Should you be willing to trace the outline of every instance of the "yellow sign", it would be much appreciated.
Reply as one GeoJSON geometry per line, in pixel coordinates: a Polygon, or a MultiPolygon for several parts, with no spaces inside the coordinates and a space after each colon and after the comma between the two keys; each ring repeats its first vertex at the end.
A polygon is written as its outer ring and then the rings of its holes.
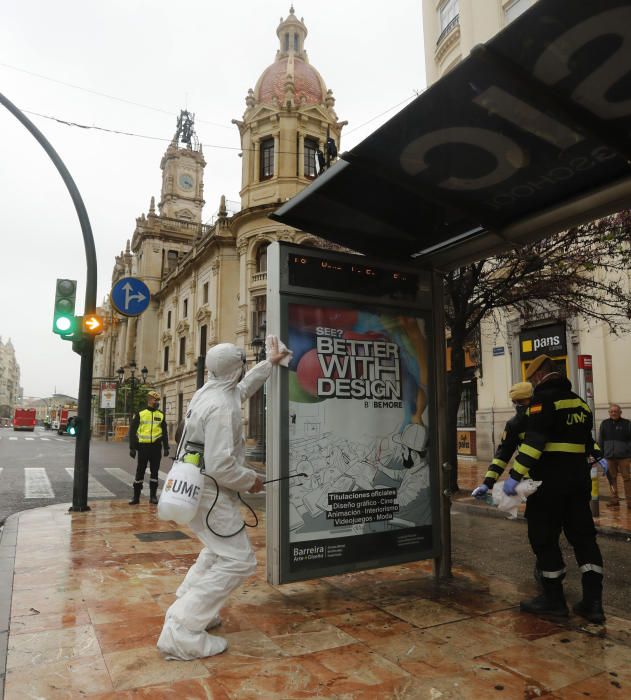
{"type": "Polygon", "coordinates": [[[532,352],[532,340],[528,339],[530,340],[523,340],[522,343],[522,351],[523,353],[527,353],[532,352]]]}

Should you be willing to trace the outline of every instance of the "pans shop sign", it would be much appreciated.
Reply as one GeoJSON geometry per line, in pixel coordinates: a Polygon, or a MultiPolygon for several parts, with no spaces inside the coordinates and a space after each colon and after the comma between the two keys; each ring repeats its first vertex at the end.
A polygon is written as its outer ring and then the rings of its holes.
{"type": "Polygon", "coordinates": [[[523,330],[520,334],[520,356],[522,361],[529,361],[533,359],[537,356],[544,353],[553,357],[562,357],[567,356],[566,325],[562,323],[523,330]]]}

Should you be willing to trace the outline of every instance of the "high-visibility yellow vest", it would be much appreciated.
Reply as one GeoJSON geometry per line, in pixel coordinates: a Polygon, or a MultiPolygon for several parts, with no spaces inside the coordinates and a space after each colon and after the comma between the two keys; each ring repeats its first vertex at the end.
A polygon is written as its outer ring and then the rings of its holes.
{"type": "Polygon", "coordinates": [[[162,427],[164,420],[164,414],[159,410],[153,411],[146,409],[139,412],[139,424],[137,432],[138,440],[139,444],[146,444],[158,442],[162,436],[162,427]]]}

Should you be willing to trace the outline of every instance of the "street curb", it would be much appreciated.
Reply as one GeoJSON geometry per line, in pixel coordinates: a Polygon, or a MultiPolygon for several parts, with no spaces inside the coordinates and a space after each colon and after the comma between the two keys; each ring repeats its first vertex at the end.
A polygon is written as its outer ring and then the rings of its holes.
{"type": "MultiPolygon", "coordinates": [[[[452,508],[456,511],[464,511],[470,513],[474,513],[483,517],[489,517],[509,520],[505,514],[492,506],[484,504],[467,503],[460,500],[452,501],[452,508]]],[[[622,529],[596,525],[597,534],[601,536],[624,541],[631,541],[631,531],[622,529]]],[[[526,520],[522,514],[518,514],[514,521],[526,523],[526,520]]]]}
{"type": "Polygon", "coordinates": [[[17,539],[19,512],[8,516],[0,530],[0,698],[4,698],[9,633],[15,559],[17,539]]]}

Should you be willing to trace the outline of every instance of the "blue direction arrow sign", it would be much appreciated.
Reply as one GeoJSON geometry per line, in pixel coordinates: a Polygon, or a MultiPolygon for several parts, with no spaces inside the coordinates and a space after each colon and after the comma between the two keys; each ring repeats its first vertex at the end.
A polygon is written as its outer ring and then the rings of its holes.
{"type": "Polygon", "coordinates": [[[137,316],[144,312],[148,306],[150,301],[150,293],[148,288],[145,283],[136,278],[130,277],[126,277],[118,281],[111,290],[111,300],[114,307],[118,312],[126,316],[137,316]]]}

